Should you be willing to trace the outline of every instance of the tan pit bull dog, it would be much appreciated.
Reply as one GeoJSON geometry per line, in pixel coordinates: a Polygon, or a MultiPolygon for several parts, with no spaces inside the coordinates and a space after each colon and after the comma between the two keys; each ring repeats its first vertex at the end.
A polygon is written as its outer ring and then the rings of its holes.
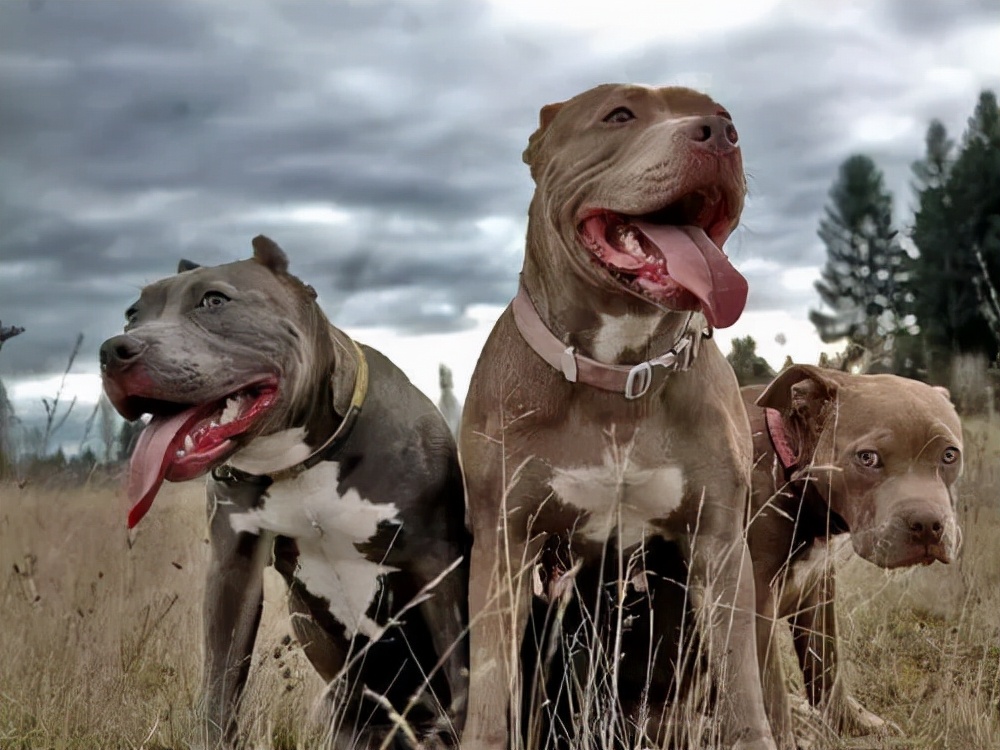
{"type": "Polygon", "coordinates": [[[946,390],[892,375],[855,375],[798,364],[783,372],[769,385],[743,388],[754,436],[753,513],[749,534],[757,595],[759,655],[772,730],[785,746],[794,748],[785,683],[773,638],[776,620],[788,617],[810,704],[824,711],[840,731],[857,734],[886,731],[892,726],[866,710],[848,693],[838,675],[838,648],[834,604],[834,553],[849,542],[857,554],[885,569],[952,561],[961,536],[954,515],[955,485],[962,469],[962,428],[946,390]]]}
{"type": "Polygon", "coordinates": [[[691,598],[705,617],[712,675],[721,692],[722,737],[729,747],[758,750],[774,748],[764,711],[753,633],[753,578],[742,531],[748,502],[751,449],[749,427],[734,374],[710,337],[712,328],[732,325],[743,311],[748,287],[719,248],[738,224],[746,191],[737,133],[729,114],[708,96],[689,89],[604,84],[562,103],[545,106],[524,155],[537,187],[531,204],[520,292],[496,324],[479,358],[467,398],[459,441],[474,539],[470,576],[470,695],[463,749],[502,748],[519,743],[518,703],[520,696],[518,657],[532,593],[533,564],[546,538],[567,536],[572,554],[585,563],[598,563],[605,554],[625,559],[647,539],[657,537],[677,542],[690,563],[691,598]]]}

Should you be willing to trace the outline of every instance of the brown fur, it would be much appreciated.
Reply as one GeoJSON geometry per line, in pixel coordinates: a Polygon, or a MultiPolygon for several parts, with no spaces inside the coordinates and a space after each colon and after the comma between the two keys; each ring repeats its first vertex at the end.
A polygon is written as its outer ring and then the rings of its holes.
{"type": "Polygon", "coordinates": [[[748,532],[757,593],[759,655],[769,715],[776,736],[788,747],[794,747],[781,667],[772,638],[777,619],[789,618],[810,702],[825,711],[839,730],[855,734],[888,731],[891,725],[861,707],[848,693],[838,674],[838,640],[834,610],[834,560],[825,552],[849,535],[855,553],[885,568],[952,560],[960,537],[954,515],[955,484],[961,470],[962,429],[957,415],[944,390],[892,375],[855,375],[798,364],[782,372],[769,386],[743,388],[754,437],[753,518],[748,532]],[[780,464],[768,432],[762,406],[777,409],[796,458],[796,467],[787,473],[780,464]],[[871,468],[861,464],[861,455],[876,451],[883,466],[871,468]],[[958,460],[947,464],[944,451],[958,449],[958,460]]]}
{"type": "MultiPolygon", "coordinates": [[[[647,534],[676,541],[689,557],[693,601],[704,610],[712,603],[723,606],[703,635],[711,647],[713,677],[726,688],[720,705],[724,740],[743,750],[774,748],[765,718],[753,641],[753,587],[742,529],[749,487],[750,435],[734,374],[712,341],[706,341],[691,370],[672,374],[638,401],[567,380],[525,344],[508,309],[499,319],[478,361],[465,407],[460,443],[474,542],[470,583],[471,659],[469,710],[463,748],[504,748],[511,736],[508,712],[513,685],[516,705],[520,695],[517,659],[533,589],[528,574],[546,537],[570,534],[572,554],[589,564],[599,557],[606,543],[615,547],[615,530],[605,539],[588,538],[582,531],[608,514],[625,511],[642,520],[647,534]],[[586,511],[560,497],[553,486],[596,471],[595,483],[580,482],[580,493],[599,485],[609,492],[601,505],[586,511]],[[674,507],[659,491],[674,470],[684,479],[674,507]]],[[[720,239],[737,225],[745,187],[738,147],[721,156],[694,145],[691,127],[728,122],[728,114],[707,96],[688,89],[605,85],[543,110],[524,156],[538,185],[530,209],[522,280],[544,323],[557,338],[584,354],[610,363],[633,364],[668,350],[687,325],[687,315],[664,311],[626,290],[588,257],[577,236],[581,212],[597,207],[635,216],[656,210],[695,189],[716,186],[728,196],[731,218],[720,239]],[[625,127],[608,127],[602,117],[626,104],[637,117],[625,127]],[[609,357],[601,329],[612,321],[623,328],[616,353],[609,357]]]]}

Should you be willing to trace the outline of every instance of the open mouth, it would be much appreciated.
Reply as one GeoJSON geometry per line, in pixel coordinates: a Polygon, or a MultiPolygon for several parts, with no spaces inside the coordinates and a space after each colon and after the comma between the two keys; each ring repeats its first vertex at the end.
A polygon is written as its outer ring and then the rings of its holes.
{"type": "Polygon", "coordinates": [[[149,509],[164,479],[175,482],[186,481],[201,475],[222,463],[243,444],[238,438],[252,431],[274,404],[278,395],[277,378],[269,377],[239,389],[216,401],[194,405],[136,396],[128,396],[122,405],[123,412],[152,414],[152,418],[140,435],[130,462],[127,493],[131,504],[127,526],[132,529],[149,509]]]}
{"type": "Polygon", "coordinates": [[[726,199],[717,187],[692,192],[653,212],[638,216],[631,216],[609,210],[597,210],[586,213],[578,227],[581,242],[591,254],[593,260],[626,289],[658,305],[671,310],[702,310],[712,327],[725,328],[736,322],[745,307],[748,290],[746,280],[736,271],[720,248],[727,236],[732,220],[726,199]]]}

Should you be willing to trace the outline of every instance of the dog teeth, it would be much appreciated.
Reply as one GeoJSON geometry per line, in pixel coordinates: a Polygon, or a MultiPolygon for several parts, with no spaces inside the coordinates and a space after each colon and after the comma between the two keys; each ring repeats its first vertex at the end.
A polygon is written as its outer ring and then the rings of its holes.
{"type": "Polygon", "coordinates": [[[633,228],[626,226],[621,226],[618,231],[618,237],[623,250],[627,253],[638,258],[645,258],[641,243],[635,233],[633,228]]]}
{"type": "Polygon", "coordinates": [[[193,439],[191,435],[186,435],[184,442],[184,451],[190,451],[194,449],[195,445],[193,439]]]}
{"type": "Polygon", "coordinates": [[[239,404],[239,400],[235,397],[230,397],[227,401],[226,406],[220,418],[220,424],[226,424],[234,420],[239,414],[240,407],[239,404]]]}
{"type": "Polygon", "coordinates": [[[181,458],[185,457],[186,453],[184,449],[180,449],[176,451],[175,457],[177,458],[181,458]]]}

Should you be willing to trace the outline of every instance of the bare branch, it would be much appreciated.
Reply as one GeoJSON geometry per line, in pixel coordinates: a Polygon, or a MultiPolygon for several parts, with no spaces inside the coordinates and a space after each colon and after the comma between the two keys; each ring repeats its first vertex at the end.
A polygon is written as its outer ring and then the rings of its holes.
{"type": "Polygon", "coordinates": [[[8,340],[24,332],[25,328],[17,326],[4,326],[0,320],[0,349],[2,349],[3,344],[8,340]]]}
{"type": "Polygon", "coordinates": [[[981,271],[981,276],[974,277],[974,286],[979,302],[979,309],[987,321],[996,340],[1000,343],[1000,294],[990,278],[987,266],[980,247],[977,243],[972,250],[981,271]]]}
{"type": "Polygon", "coordinates": [[[49,443],[53,435],[63,426],[76,403],[75,395],[65,412],[57,421],[57,415],[61,398],[65,388],[66,380],[83,343],[84,334],[80,332],[71,351],[57,391],[51,402],[45,398],[41,398],[46,411],[46,423],[41,442],[41,452],[43,456],[47,454],[49,443]]]}

